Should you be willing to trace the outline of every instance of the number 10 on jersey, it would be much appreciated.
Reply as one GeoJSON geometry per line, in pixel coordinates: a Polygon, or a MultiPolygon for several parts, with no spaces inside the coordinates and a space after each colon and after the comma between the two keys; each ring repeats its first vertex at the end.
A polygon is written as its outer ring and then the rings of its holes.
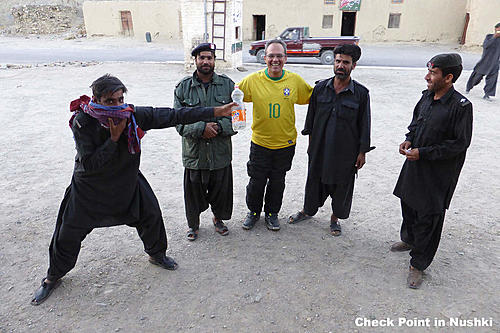
{"type": "Polygon", "coordinates": [[[276,119],[280,117],[280,104],[276,103],[275,104],[269,103],[269,118],[274,118],[276,119]]]}

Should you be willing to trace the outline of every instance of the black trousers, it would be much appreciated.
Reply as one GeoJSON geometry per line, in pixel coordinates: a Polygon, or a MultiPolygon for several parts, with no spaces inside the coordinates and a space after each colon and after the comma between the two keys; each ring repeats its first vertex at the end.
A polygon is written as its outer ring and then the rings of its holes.
{"type": "Polygon", "coordinates": [[[263,210],[267,213],[278,213],[282,204],[283,193],[285,188],[285,180],[286,172],[290,170],[295,152],[295,145],[289,147],[278,149],[270,149],[263,147],[251,142],[250,153],[249,160],[247,164],[247,171],[250,179],[246,189],[246,201],[248,209],[253,212],[259,213],[262,211],[263,197],[265,202],[263,210]]]}
{"type": "Polygon", "coordinates": [[[401,240],[406,243],[412,246],[410,253],[411,258],[410,263],[412,266],[420,270],[425,270],[431,263],[437,251],[441,236],[445,214],[445,210],[437,214],[423,214],[411,208],[405,203],[401,201],[403,221],[401,228],[401,240]]]}
{"type": "Polygon", "coordinates": [[[227,220],[231,219],[233,206],[233,182],[232,167],[231,164],[225,168],[214,170],[199,170],[185,169],[184,176],[184,197],[186,216],[189,228],[198,230],[200,223],[199,215],[210,206],[214,216],[218,219],[223,220],[227,220]]]}
{"type": "MultiPolygon", "coordinates": [[[[485,95],[490,96],[496,96],[496,89],[498,77],[498,68],[486,75],[484,91],[485,95]]],[[[480,74],[475,71],[473,71],[467,82],[466,89],[468,91],[472,89],[472,88],[480,83],[484,75],[485,74],[480,74]]]]}
{"type": "MultiPolygon", "coordinates": [[[[54,233],[49,248],[49,266],[47,274],[47,279],[54,281],[64,276],[75,266],[81,246],[82,242],[85,238],[93,229],[93,227],[84,226],[80,226],[74,221],[71,223],[63,218],[65,209],[70,198],[67,194],[61,204],[54,233]]],[[[128,226],[135,227],[144,245],[145,252],[150,255],[154,255],[167,250],[167,237],[159,205],[155,197],[142,196],[140,206],[140,219],[136,222],[128,216],[124,217],[124,221],[128,226]]]]}
{"type": "Polygon", "coordinates": [[[354,183],[354,173],[349,182],[345,184],[323,184],[319,178],[320,177],[312,177],[308,176],[305,189],[304,206],[304,213],[313,217],[317,212],[319,208],[323,206],[326,199],[330,196],[332,199],[331,205],[333,214],[340,219],[348,219],[350,212],[352,203],[354,183]]]}

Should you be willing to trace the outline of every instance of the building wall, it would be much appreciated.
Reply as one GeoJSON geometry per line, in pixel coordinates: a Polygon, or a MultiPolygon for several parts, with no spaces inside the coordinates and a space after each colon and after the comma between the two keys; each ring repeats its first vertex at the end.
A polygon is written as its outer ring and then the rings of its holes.
{"type": "Polygon", "coordinates": [[[181,19],[179,2],[175,0],[163,0],[161,1],[85,1],[83,5],[83,12],[86,30],[88,36],[98,35],[109,36],[117,36],[122,35],[121,11],[130,11],[133,23],[133,37],[139,39],[145,39],[146,32],[150,32],[153,38],[158,40],[173,39],[178,39],[182,38],[181,27],[181,19]]]}
{"type": "MultiPolygon", "coordinates": [[[[461,39],[465,21],[465,16],[470,1],[471,21],[467,38],[467,44],[481,44],[485,34],[500,18],[500,0],[404,0],[400,3],[394,3],[390,0],[361,0],[361,10],[357,13],[355,35],[361,37],[362,42],[395,41],[457,42],[461,39]],[[401,13],[400,28],[388,28],[389,13],[401,13]],[[490,22],[486,28],[483,22],[490,22]]],[[[282,7],[278,10],[268,5],[268,0],[244,0],[243,31],[245,40],[252,40],[254,28],[253,15],[266,15],[266,38],[271,38],[280,34],[286,27],[295,26],[309,26],[312,37],[335,36],[340,36],[342,23],[342,11],[338,9],[340,0],[336,0],[334,4],[325,4],[325,0],[309,0],[307,6],[303,6],[303,0],[290,0],[286,7],[282,7]],[[333,15],[333,25],[331,29],[322,29],[323,15],[333,15]]]]}
{"type": "Polygon", "coordinates": [[[500,23],[500,0],[469,0],[467,10],[470,15],[470,19],[466,37],[466,45],[471,46],[481,46],[486,34],[494,33],[494,26],[498,23],[500,23]]]}
{"type": "MultiPolygon", "coordinates": [[[[461,39],[467,11],[471,16],[466,41],[467,45],[480,45],[485,36],[500,19],[500,0],[402,0],[402,3],[392,3],[392,0],[361,0],[361,10],[357,12],[355,34],[360,37],[362,42],[393,42],[400,41],[404,42],[417,41],[453,43],[461,39]],[[390,13],[401,13],[399,28],[388,28],[389,17],[390,13]]],[[[145,32],[159,33],[158,38],[182,39],[181,1],[170,0],[154,1],[86,1],[83,8],[88,36],[95,34],[117,36],[121,33],[120,10],[131,10],[136,38],[143,39],[145,32]]],[[[309,0],[305,6],[303,0],[288,0],[285,6],[270,6],[268,0],[243,0],[243,13],[242,34],[243,40],[253,40],[254,30],[253,15],[266,15],[265,38],[273,38],[289,26],[310,26],[311,37],[341,36],[342,12],[339,8],[339,0],[335,0],[335,4],[325,4],[325,0],[309,0]],[[323,15],[334,15],[332,28],[322,29],[323,15]]],[[[190,10],[203,11],[203,0],[193,1],[192,8],[186,8],[185,20],[190,10]]],[[[212,0],[207,0],[208,12],[212,7],[212,0]]]]}

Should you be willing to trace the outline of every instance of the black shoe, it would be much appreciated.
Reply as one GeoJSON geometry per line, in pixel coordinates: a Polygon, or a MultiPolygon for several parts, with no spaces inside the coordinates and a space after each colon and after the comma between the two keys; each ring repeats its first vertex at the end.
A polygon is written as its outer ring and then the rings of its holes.
{"type": "Polygon", "coordinates": [[[59,279],[50,283],[46,283],[46,278],[43,278],[42,281],[41,286],[36,290],[33,298],[31,301],[31,305],[39,305],[45,301],[51,294],[53,290],[57,288],[60,284],[62,280],[59,279]]]}
{"type": "Polygon", "coordinates": [[[270,230],[276,231],[280,230],[280,225],[279,223],[277,214],[273,213],[266,213],[265,216],[266,227],[270,230]]]}
{"type": "Polygon", "coordinates": [[[253,228],[255,224],[260,218],[260,215],[261,214],[250,211],[251,212],[248,212],[246,217],[242,225],[243,229],[249,230],[253,228]]]}
{"type": "Polygon", "coordinates": [[[153,264],[161,267],[168,270],[175,270],[178,268],[178,264],[174,261],[174,259],[165,255],[165,253],[163,253],[153,256],[155,257],[151,256],[149,258],[149,262],[153,264]]]}

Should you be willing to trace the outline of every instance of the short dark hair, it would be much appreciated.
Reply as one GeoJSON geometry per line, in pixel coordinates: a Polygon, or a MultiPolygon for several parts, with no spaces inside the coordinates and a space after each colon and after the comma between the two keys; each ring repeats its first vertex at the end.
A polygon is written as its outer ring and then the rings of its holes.
{"type": "Polygon", "coordinates": [[[267,55],[267,50],[270,45],[273,44],[279,44],[283,47],[285,55],[287,54],[287,48],[286,44],[283,40],[279,39],[273,39],[266,42],[265,48],[265,52],[267,55]]]}
{"type": "Polygon", "coordinates": [[[116,91],[121,90],[125,93],[127,92],[127,89],[123,83],[116,77],[109,74],[105,74],[97,79],[92,83],[90,87],[92,90],[93,96],[99,99],[104,95],[111,93],[115,93],[116,91]]]}
{"type": "Polygon", "coordinates": [[[499,28],[500,26],[500,22],[496,24],[495,27],[495,28],[499,28]]]}
{"type": "Polygon", "coordinates": [[[341,54],[343,54],[351,56],[352,58],[353,63],[355,63],[360,59],[361,55],[361,50],[359,46],[354,44],[343,44],[335,47],[334,51],[334,55],[341,54]]]}
{"type": "Polygon", "coordinates": [[[448,74],[452,74],[453,76],[452,83],[455,83],[460,76],[463,68],[462,64],[457,66],[442,68],[440,68],[442,72],[442,76],[444,77],[448,75],[448,74]]]}

